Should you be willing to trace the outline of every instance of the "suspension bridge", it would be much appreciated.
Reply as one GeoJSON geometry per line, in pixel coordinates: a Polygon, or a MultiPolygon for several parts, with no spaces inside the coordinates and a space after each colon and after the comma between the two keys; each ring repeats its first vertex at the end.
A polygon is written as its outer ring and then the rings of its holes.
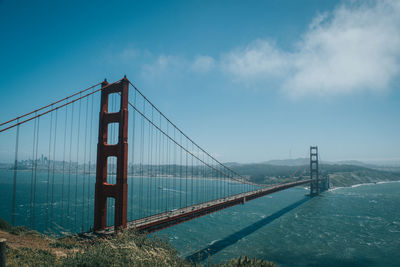
{"type": "Polygon", "coordinates": [[[292,175],[290,182],[272,185],[256,184],[219,161],[190,138],[161,112],[131,81],[125,77],[113,83],[101,82],[64,98],[0,124],[1,153],[0,158],[0,180],[1,186],[0,199],[1,217],[15,225],[23,225],[43,232],[60,234],[90,232],[107,233],[122,228],[135,228],[141,231],[153,232],[276,192],[300,185],[309,184],[311,197],[329,188],[329,180],[319,174],[318,147],[310,147],[310,164],[301,171],[292,175]]]}

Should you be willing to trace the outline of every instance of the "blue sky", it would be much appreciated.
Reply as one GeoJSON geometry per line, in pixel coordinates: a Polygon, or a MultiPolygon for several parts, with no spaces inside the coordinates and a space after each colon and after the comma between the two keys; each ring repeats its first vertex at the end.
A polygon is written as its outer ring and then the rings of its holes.
{"type": "Polygon", "coordinates": [[[118,80],[125,74],[174,122],[195,141],[222,161],[260,162],[272,159],[307,156],[308,147],[315,144],[319,146],[323,160],[400,160],[400,3],[395,1],[140,1],[15,1],[0,0],[0,31],[2,35],[0,46],[1,78],[0,121],[4,121],[94,84],[106,78],[110,81],[118,80]]]}

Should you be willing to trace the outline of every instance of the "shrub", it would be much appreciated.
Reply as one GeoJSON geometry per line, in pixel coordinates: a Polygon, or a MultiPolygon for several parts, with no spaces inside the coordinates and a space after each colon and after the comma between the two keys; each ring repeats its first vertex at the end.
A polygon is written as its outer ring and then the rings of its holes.
{"type": "Polygon", "coordinates": [[[240,258],[230,260],[225,263],[223,263],[215,266],[222,267],[232,267],[237,266],[244,267],[248,266],[255,267],[276,267],[276,265],[272,262],[261,259],[249,258],[246,256],[242,257],[238,257],[240,258]]]}
{"type": "Polygon", "coordinates": [[[50,252],[46,250],[26,248],[22,248],[16,249],[7,248],[7,266],[55,266],[57,261],[56,256],[50,252]]]}
{"type": "Polygon", "coordinates": [[[168,244],[160,239],[154,238],[156,239],[151,240],[144,235],[140,235],[132,231],[127,230],[119,233],[112,237],[101,238],[94,241],[85,243],[80,251],[67,257],[63,262],[63,266],[189,266],[187,263],[178,257],[176,251],[168,244]]]}

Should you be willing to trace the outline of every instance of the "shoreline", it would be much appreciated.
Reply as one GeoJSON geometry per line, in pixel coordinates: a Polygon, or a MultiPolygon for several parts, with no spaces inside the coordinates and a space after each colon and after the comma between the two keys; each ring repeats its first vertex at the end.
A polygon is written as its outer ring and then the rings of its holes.
{"type": "Polygon", "coordinates": [[[372,182],[356,184],[347,186],[335,187],[328,189],[328,191],[334,191],[338,189],[345,188],[356,188],[362,186],[366,186],[382,184],[395,183],[400,183],[400,180],[395,180],[397,181],[382,181],[376,182],[370,183],[372,182]]]}

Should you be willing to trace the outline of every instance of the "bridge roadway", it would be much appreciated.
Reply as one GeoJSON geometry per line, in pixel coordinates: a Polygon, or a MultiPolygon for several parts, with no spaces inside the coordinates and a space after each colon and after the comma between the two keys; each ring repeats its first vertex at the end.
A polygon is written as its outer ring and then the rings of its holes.
{"type": "MultiPolygon", "coordinates": [[[[128,222],[128,228],[135,228],[142,232],[154,232],[183,222],[209,214],[235,205],[242,204],[246,202],[269,194],[311,182],[311,180],[303,180],[289,183],[273,185],[249,192],[242,193],[219,199],[190,206],[183,208],[177,209],[154,215],[128,222]]],[[[114,230],[111,226],[108,230],[114,230]]]]}

